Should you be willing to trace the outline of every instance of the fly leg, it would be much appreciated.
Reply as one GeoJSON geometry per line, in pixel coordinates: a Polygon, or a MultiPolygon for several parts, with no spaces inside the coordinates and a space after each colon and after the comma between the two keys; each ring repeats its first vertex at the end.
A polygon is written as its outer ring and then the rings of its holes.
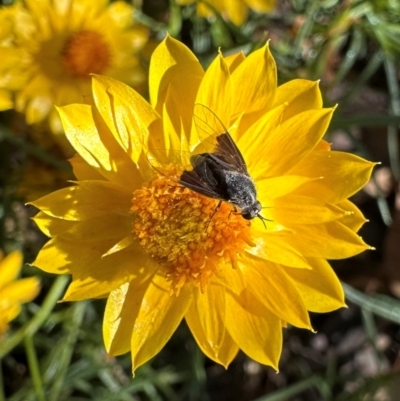
{"type": "Polygon", "coordinates": [[[207,226],[205,230],[207,233],[210,224],[212,220],[215,215],[219,210],[222,204],[222,201],[220,200],[217,205],[212,214],[207,224],[207,226]]]}
{"type": "Polygon", "coordinates": [[[236,206],[234,205],[233,204],[233,208],[230,212],[228,216],[228,220],[229,220],[231,215],[233,214],[236,215],[241,214],[238,210],[236,206]]]}

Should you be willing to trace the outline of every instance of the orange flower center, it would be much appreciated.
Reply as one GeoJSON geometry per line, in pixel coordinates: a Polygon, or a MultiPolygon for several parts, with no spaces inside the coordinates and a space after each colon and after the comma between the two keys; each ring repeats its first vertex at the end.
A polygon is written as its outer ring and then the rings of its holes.
{"type": "Polygon", "coordinates": [[[109,48],[103,38],[99,33],[91,31],[80,31],[69,38],[65,44],[62,53],[63,63],[70,74],[79,78],[87,78],[89,73],[101,74],[109,66],[111,57],[109,48]]]}
{"type": "Polygon", "coordinates": [[[202,292],[214,275],[223,264],[230,263],[234,269],[237,264],[237,255],[243,250],[246,245],[254,246],[251,240],[250,231],[250,223],[240,215],[234,212],[232,206],[224,202],[217,211],[218,201],[200,195],[163,176],[159,175],[146,185],[134,192],[132,210],[135,216],[133,230],[145,251],[167,269],[167,276],[171,283],[171,291],[177,294],[185,283],[192,281],[199,285],[202,292]]]}

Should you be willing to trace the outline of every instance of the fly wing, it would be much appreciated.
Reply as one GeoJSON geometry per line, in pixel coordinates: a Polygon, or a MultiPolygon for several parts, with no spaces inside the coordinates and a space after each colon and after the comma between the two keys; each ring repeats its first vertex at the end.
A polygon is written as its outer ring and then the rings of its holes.
{"type": "Polygon", "coordinates": [[[204,181],[195,170],[186,170],[181,174],[179,182],[184,186],[204,196],[216,199],[221,199],[220,194],[204,181]]]}
{"type": "Polygon", "coordinates": [[[247,168],[244,160],[242,155],[228,132],[222,134],[217,137],[217,142],[216,153],[223,155],[225,160],[229,163],[236,167],[235,170],[241,173],[248,175],[247,168]]]}
{"type": "MultiPolygon", "coordinates": [[[[155,171],[177,183],[186,187],[202,195],[217,199],[221,199],[221,197],[217,190],[216,185],[213,181],[203,179],[193,167],[195,167],[189,162],[183,163],[184,160],[190,157],[189,152],[179,151],[168,151],[168,157],[165,150],[161,149],[153,149],[147,152],[146,156],[149,163],[155,171]]],[[[196,155],[196,157],[200,163],[201,155],[196,155]]]]}
{"type": "Polygon", "coordinates": [[[177,174],[178,172],[192,169],[190,162],[190,153],[183,151],[176,151],[161,149],[152,149],[147,151],[146,156],[148,162],[154,170],[163,175],[175,181],[179,181],[177,174]]]}
{"type": "Polygon", "coordinates": [[[201,143],[195,148],[194,153],[213,153],[217,156],[220,156],[223,162],[227,164],[235,171],[248,175],[247,168],[244,159],[225,126],[212,110],[205,106],[197,103],[194,107],[193,117],[197,132],[201,143]]]}

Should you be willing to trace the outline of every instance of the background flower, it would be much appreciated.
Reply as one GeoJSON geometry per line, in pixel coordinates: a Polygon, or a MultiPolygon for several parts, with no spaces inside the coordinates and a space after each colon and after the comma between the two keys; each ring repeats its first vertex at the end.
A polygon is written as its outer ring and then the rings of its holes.
{"type": "Polygon", "coordinates": [[[17,280],[17,277],[21,269],[23,260],[21,252],[13,252],[4,258],[0,254],[0,339],[4,335],[8,328],[8,323],[16,317],[17,317],[21,309],[21,304],[28,302],[34,299],[39,292],[40,288],[38,279],[33,277],[17,280]]]}
{"type": "Polygon", "coordinates": [[[190,0],[177,0],[178,4],[186,5],[195,2],[197,3],[197,13],[201,16],[208,16],[212,15],[214,10],[220,13],[223,17],[225,19],[232,22],[236,25],[242,25],[247,19],[249,9],[253,10],[260,13],[265,13],[270,11],[274,8],[276,3],[275,0],[232,0],[228,1],[224,0],[223,1],[213,0],[202,1],[190,0]]]}
{"type": "Polygon", "coordinates": [[[275,63],[267,45],[246,57],[241,52],[225,58],[220,53],[205,72],[193,54],[179,42],[168,37],[153,53],[150,69],[150,105],[130,88],[109,78],[95,76],[93,82],[94,105],[72,105],[61,108],[60,113],[67,136],[78,153],[72,162],[78,185],[55,192],[32,203],[41,210],[35,220],[43,232],[52,237],[39,254],[34,264],[47,272],[72,274],[73,280],[64,298],[68,301],[99,297],[108,297],[103,329],[106,347],[111,356],[131,351],[134,370],[160,351],[184,317],[200,348],[208,357],[226,367],[240,349],[257,361],[277,368],[282,346],[282,327],[289,323],[294,326],[312,329],[307,311],[326,312],[344,306],[343,289],[326,260],[349,257],[369,248],[356,233],[365,221],[357,207],[347,199],[368,181],[373,164],[355,156],[330,150],[329,144],[322,140],[333,112],[333,108],[324,108],[317,82],[294,80],[277,88],[275,63]],[[271,220],[266,229],[258,218],[249,222],[233,212],[227,202],[213,215],[217,202],[178,185],[176,181],[189,159],[190,151],[199,145],[199,135],[193,123],[194,104],[206,105],[225,123],[247,162],[250,176],[254,178],[265,217],[271,220]],[[165,168],[164,174],[156,173],[165,168]]]}
{"type": "Polygon", "coordinates": [[[138,89],[142,88],[147,77],[140,63],[139,52],[147,42],[148,32],[146,28],[133,23],[133,7],[122,1],[115,2],[86,0],[82,1],[66,0],[54,2],[50,0],[38,1],[27,0],[18,2],[11,6],[2,8],[0,12],[0,55],[3,61],[0,66],[0,105],[3,110],[14,105],[15,109],[25,114],[28,125],[48,118],[53,132],[61,132],[60,122],[53,105],[61,105],[84,101],[86,96],[90,95],[90,73],[99,73],[117,78],[138,89]]]}

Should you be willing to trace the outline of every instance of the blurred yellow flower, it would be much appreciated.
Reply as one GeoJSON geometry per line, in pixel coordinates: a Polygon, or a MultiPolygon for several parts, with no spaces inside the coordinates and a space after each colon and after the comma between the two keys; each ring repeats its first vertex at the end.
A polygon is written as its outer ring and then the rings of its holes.
{"type": "Polygon", "coordinates": [[[11,253],[3,259],[0,253],[0,338],[8,330],[8,323],[16,317],[20,312],[22,303],[28,302],[34,299],[39,292],[40,288],[38,279],[34,277],[16,280],[22,265],[23,260],[20,252],[15,251],[11,253]]]}
{"type": "Polygon", "coordinates": [[[203,0],[176,0],[178,4],[187,5],[196,2],[197,4],[197,14],[204,17],[207,17],[213,14],[214,10],[221,14],[223,18],[233,23],[238,26],[246,22],[248,14],[250,9],[259,13],[266,13],[272,11],[276,5],[276,0],[203,0]]]}
{"type": "Polygon", "coordinates": [[[4,7],[0,10],[0,56],[2,60],[0,64],[0,111],[12,107],[25,114],[28,124],[36,123],[48,118],[53,132],[63,132],[54,104],[60,106],[71,103],[84,102],[86,96],[90,95],[90,73],[96,73],[114,77],[138,89],[144,87],[146,75],[140,63],[138,53],[146,43],[148,38],[148,29],[133,23],[133,7],[122,1],[116,1],[111,3],[107,0],[58,0],[27,0],[15,2],[12,6],[4,7]]]}
{"type": "Polygon", "coordinates": [[[103,327],[105,343],[110,356],[131,351],[134,370],[158,353],[184,318],[200,347],[208,357],[226,367],[240,349],[257,361],[277,368],[282,346],[282,328],[288,323],[296,327],[311,329],[308,311],[327,312],[344,306],[344,296],[340,283],[326,260],[350,257],[369,248],[356,233],[366,220],[349,198],[369,180],[373,164],[353,155],[330,150],[330,145],[322,140],[334,110],[323,106],[317,82],[298,79],[277,87],[275,63],[267,45],[246,57],[241,53],[225,57],[219,54],[205,72],[196,58],[182,43],[168,37],[153,53],[150,68],[150,105],[132,89],[109,78],[98,76],[93,77],[93,105],[71,105],[60,108],[60,114],[67,137],[78,153],[71,162],[78,181],[75,186],[59,190],[32,203],[41,210],[34,219],[42,231],[52,238],[41,250],[34,264],[45,271],[58,274],[70,273],[73,280],[63,300],[70,301],[108,296],[103,327]],[[190,152],[199,144],[199,135],[193,120],[194,104],[205,105],[223,121],[241,152],[257,188],[258,199],[264,207],[261,214],[269,220],[266,229],[260,219],[246,220],[226,202],[216,211],[218,200],[203,196],[179,185],[178,179],[184,165],[188,165],[190,152]],[[169,174],[159,174],[156,169],[157,157],[160,166],[169,169],[169,174]]]}

